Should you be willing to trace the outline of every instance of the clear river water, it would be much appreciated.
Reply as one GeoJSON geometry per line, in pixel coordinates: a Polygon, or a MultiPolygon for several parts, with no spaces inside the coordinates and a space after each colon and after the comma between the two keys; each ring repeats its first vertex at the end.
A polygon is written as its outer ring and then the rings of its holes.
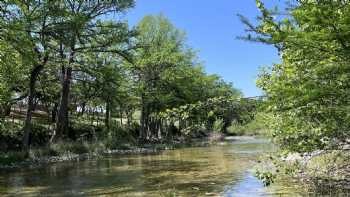
{"type": "Polygon", "coordinates": [[[253,168],[258,157],[273,150],[273,146],[267,140],[251,138],[244,138],[239,140],[228,141],[220,144],[202,147],[190,147],[164,151],[158,154],[138,155],[112,155],[101,159],[76,162],[68,162],[52,164],[41,167],[29,167],[18,169],[0,170],[0,196],[118,196],[227,196],[232,197],[249,196],[305,196],[303,185],[293,182],[283,181],[276,183],[269,187],[264,187],[262,183],[253,176],[253,168]]]}

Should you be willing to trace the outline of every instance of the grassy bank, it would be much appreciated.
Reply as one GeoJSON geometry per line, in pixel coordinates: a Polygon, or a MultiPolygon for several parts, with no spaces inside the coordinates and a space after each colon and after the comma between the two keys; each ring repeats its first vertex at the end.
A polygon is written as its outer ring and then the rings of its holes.
{"type": "Polygon", "coordinates": [[[51,145],[43,147],[39,147],[30,149],[29,154],[19,151],[14,151],[4,152],[0,153],[0,168],[9,168],[18,167],[23,165],[27,165],[43,163],[50,163],[63,161],[82,160],[99,157],[110,154],[133,154],[152,153],[156,153],[162,150],[175,148],[178,145],[174,144],[161,143],[149,144],[143,144],[141,145],[124,143],[117,146],[110,146],[108,141],[104,142],[100,141],[98,142],[61,142],[55,143],[51,145]]]}
{"type": "Polygon", "coordinates": [[[43,164],[66,161],[83,160],[100,157],[111,154],[141,154],[158,153],[163,150],[170,150],[183,147],[208,145],[216,142],[222,139],[222,137],[213,139],[212,135],[199,138],[178,138],[161,142],[155,142],[139,143],[136,141],[129,141],[117,139],[115,138],[99,139],[95,141],[64,141],[50,144],[46,146],[35,147],[31,148],[28,154],[21,151],[4,151],[0,152],[0,168],[13,168],[25,165],[39,164],[43,164]]]}
{"type": "MultiPolygon", "coordinates": [[[[51,158],[70,157],[84,154],[95,155],[100,155],[105,153],[111,150],[129,150],[136,149],[136,146],[132,146],[127,144],[118,146],[120,147],[115,147],[111,149],[106,142],[59,142],[47,146],[31,148],[28,154],[20,151],[9,151],[0,153],[0,166],[6,167],[7,166],[16,166],[17,164],[25,162],[28,163],[45,159],[51,158]]],[[[65,161],[70,159],[66,158],[65,161]]]]}

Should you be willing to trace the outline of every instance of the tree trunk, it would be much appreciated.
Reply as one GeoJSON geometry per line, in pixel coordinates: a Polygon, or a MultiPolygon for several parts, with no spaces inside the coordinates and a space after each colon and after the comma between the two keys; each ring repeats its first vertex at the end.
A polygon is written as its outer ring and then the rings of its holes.
{"type": "Polygon", "coordinates": [[[161,140],[162,136],[161,131],[161,120],[160,119],[156,119],[156,128],[155,133],[157,140],[161,140]]]}
{"type": "Polygon", "coordinates": [[[57,117],[56,128],[56,137],[54,138],[61,138],[64,134],[68,134],[67,133],[69,125],[69,116],[68,112],[69,100],[70,87],[72,71],[72,69],[69,65],[69,67],[63,67],[62,70],[63,77],[62,86],[62,90],[61,95],[60,104],[57,117]]]}
{"type": "Polygon", "coordinates": [[[96,110],[97,120],[97,128],[99,126],[100,116],[99,111],[97,106],[96,108],[95,112],[96,110]]]}
{"type": "Polygon", "coordinates": [[[90,122],[91,126],[94,126],[94,114],[93,109],[92,107],[89,111],[90,122]]]}
{"type": "Polygon", "coordinates": [[[83,102],[81,105],[81,111],[80,116],[82,116],[82,118],[84,114],[86,109],[86,102],[83,102]]]}
{"type": "Polygon", "coordinates": [[[146,115],[146,109],[144,100],[144,96],[142,93],[141,98],[141,114],[140,121],[141,127],[139,133],[139,137],[142,141],[144,139],[144,135],[146,130],[146,124],[145,126],[146,122],[145,123],[146,115]]]}
{"type": "Polygon", "coordinates": [[[4,120],[5,116],[4,115],[4,109],[3,105],[0,105],[0,120],[4,120]]]}
{"type": "Polygon", "coordinates": [[[58,111],[57,113],[58,109],[58,103],[54,103],[53,110],[52,108],[51,115],[51,123],[55,123],[56,122],[56,118],[58,111]]]}
{"type": "Polygon", "coordinates": [[[126,123],[128,128],[130,128],[131,122],[130,110],[128,109],[124,112],[126,113],[127,123],[126,123]]]}
{"type": "Polygon", "coordinates": [[[110,119],[111,115],[110,108],[110,102],[107,101],[106,104],[105,120],[105,125],[109,133],[110,127],[110,119]]]}
{"type": "Polygon", "coordinates": [[[12,115],[11,114],[11,109],[12,105],[9,103],[7,104],[6,104],[4,108],[5,109],[4,111],[5,113],[4,112],[5,117],[12,115]]]}
{"type": "MultiPolygon", "coordinates": [[[[14,106],[12,115],[11,118],[12,116],[12,123],[16,122],[15,121],[15,116],[16,106],[14,106]]],[[[11,111],[10,110],[10,115],[11,115],[11,111]]]]}
{"type": "Polygon", "coordinates": [[[26,117],[23,130],[24,132],[22,140],[22,145],[23,151],[28,152],[29,148],[29,139],[31,131],[32,123],[32,113],[35,109],[34,101],[35,95],[35,85],[38,77],[40,73],[43,68],[43,65],[36,65],[31,72],[29,85],[28,100],[28,104],[26,115],[26,117]]]}
{"type": "Polygon", "coordinates": [[[123,112],[124,111],[120,110],[120,120],[121,128],[123,125],[123,112]]]}

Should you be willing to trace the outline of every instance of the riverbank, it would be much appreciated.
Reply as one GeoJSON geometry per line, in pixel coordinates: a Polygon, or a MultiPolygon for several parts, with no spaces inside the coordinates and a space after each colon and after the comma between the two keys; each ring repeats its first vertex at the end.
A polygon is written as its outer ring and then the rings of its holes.
{"type": "Polygon", "coordinates": [[[345,190],[350,193],[350,149],[343,149],[339,150],[321,150],[303,154],[292,154],[283,159],[286,163],[286,167],[291,169],[295,168],[293,175],[294,177],[299,179],[308,184],[312,185],[321,192],[326,192],[332,190],[345,190]]]}
{"type": "Polygon", "coordinates": [[[219,142],[226,141],[230,141],[249,140],[254,139],[254,136],[226,136],[221,133],[214,132],[207,136],[199,138],[183,139],[177,139],[172,142],[158,143],[152,143],[135,145],[127,144],[129,143],[120,144],[118,148],[110,149],[106,143],[86,143],[77,142],[61,143],[57,143],[46,147],[34,148],[30,150],[29,155],[25,156],[24,152],[17,152],[13,151],[6,153],[0,153],[0,169],[8,169],[17,168],[25,166],[37,166],[61,162],[74,161],[82,161],[92,159],[96,159],[110,155],[120,155],[143,154],[157,154],[164,150],[172,150],[181,147],[198,146],[205,146],[219,142]]]}
{"type": "Polygon", "coordinates": [[[333,194],[338,192],[345,193],[350,193],[350,148],[347,146],[337,150],[319,150],[308,153],[290,153],[286,154],[280,153],[271,155],[261,160],[257,167],[256,174],[261,176],[260,179],[270,181],[271,183],[275,182],[284,177],[289,177],[296,181],[301,182],[307,185],[311,188],[313,193],[322,194],[333,194]]]}
{"type": "Polygon", "coordinates": [[[81,161],[92,159],[98,159],[110,155],[124,155],[147,154],[158,154],[164,150],[171,150],[182,147],[193,147],[206,146],[220,142],[227,141],[254,140],[256,136],[227,136],[221,133],[213,132],[206,136],[184,139],[186,138],[176,139],[171,142],[157,143],[135,144],[123,143],[118,145],[118,147],[109,145],[107,142],[72,142],[58,143],[45,147],[34,148],[30,150],[28,155],[26,155],[22,152],[12,151],[5,153],[0,153],[0,169],[9,169],[18,168],[26,166],[35,166],[46,165],[60,162],[81,161]]]}
{"type": "MultiPolygon", "coordinates": [[[[110,155],[120,155],[143,154],[157,154],[164,150],[172,150],[180,147],[199,146],[204,146],[225,140],[225,136],[219,133],[213,133],[206,137],[186,139],[184,138],[180,139],[176,139],[171,142],[156,143],[134,144],[125,143],[119,144],[117,148],[109,148],[111,147],[108,143],[98,142],[73,142],[57,143],[46,147],[32,148],[27,156],[24,152],[13,151],[5,153],[0,153],[0,169],[8,169],[17,168],[25,166],[37,166],[61,162],[74,161],[81,161],[101,158],[110,155]]],[[[236,137],[237,141],[240,137],[236,137]]]]}
{"type": "MultiPolygon", "coordinates": [[[[37,166],[61,162],[72,161],[82,161],[92,159],[96,159],[108,155],[115,154],[119,155],[134,154],[147,154],[158,153],[162,150],[169,149],[164,147],[163,149],[154,147],[152,148],[146,148],[137,147],[130,149],[119,149],[100,151],[94,152],[80,153],[76,153],[69,151],[66,152],[57,156],[43,156],[37,157],[31,155],[25,159],[21,152],[13,152],[9,153],[9,156],[4,156],[1,158],[4,162],[0,165],[0,169],[8,169],[17,168],[25,166],[37,166]]],[[[40,151],[39,149],[35,151],[40,151]]],[[[29,153],[32,154],[34,153],[29,153]]]]}

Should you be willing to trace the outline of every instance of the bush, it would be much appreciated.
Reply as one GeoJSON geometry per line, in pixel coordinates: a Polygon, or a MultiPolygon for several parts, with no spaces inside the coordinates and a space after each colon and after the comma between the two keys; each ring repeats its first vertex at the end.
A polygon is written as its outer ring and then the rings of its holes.
{"type": "Polygon", "coordinates": [[[139,124],[135,123],[132,123],[129,128],[122,127],[119,125],[111,125],[109,130],[106,129],[104,132],[104,136],[100,138],[106,148],[111,149],[120,149],[118,148],[126,149],[130,147],[129,143],[134,144],[138,143],[137,142],[136,138],[138,137],[139,129],[139,124]]]}
{"type": "Polygon", "coordinates": [[[18,151],[21,149],[22,137],[23,133],[21,129],[22,129],[22,125],[15,123],[2,121],[0,124],[0,151],[6,152],[11,150],[18,151]]]}
{"type": "Polygon", "coordinates": [[[85,141],[89,141],[94,140],[92,139],[101,135],[104,135],[102,126],[95,126],[85,123],[84,123],[75,122],[71,124],[70,130],[68,133],[70,134],[69,138],[74,140],[85,141]]]}
{"type": "MultiPolygon", "coordinates": [[[[23,133],[23,125],[22,125],[18,123],[6,122],[2,122],[0,125],[0,150],[5,152],[6,151],[20,151],[21,149],[23,133]]],[[[48,130],[45,126],[37,124],[33,124],[32,127],[32,131],[30,137],[30,141],[32,146],[41,146],[46,145],[50,138],[50,130],[48,130]]]]}
{"type": "Polygon", "coordinates": [[[132,122],[128,129],[130,135],[134,137],[132,138],[137,138],[139,136],[139,132],[141,128],[140,124],[137,122],[132,122]]]}
{"type": "Polygon", "coordinates": [[[257,170],[255,173],[255,176],[260,180],[263,182],[264,186],[268,186],[272,184],[276,178],[276,175],[269,171],[261,171],[257,170]]]}
{"type": "Polygon", "coordinates": [[[213,131],[216,132],[222,132],[223,131],[224,123],[222,119],[219,119],[215,120],[215,121],[213,125],[213,131]]]}
{"type": "MultiPolygon", "coordinates": [[[[51,132],[49,129],[42,125],[37,124],[33,124],[32,127],[32,131],[30,137],[31,145],[34,146],[42,146],[46,145],[49,141],[51,136],[51,132]]],[[[22,128],[20,131],[22,132],[22,128]]]]}
{"type": "Polygon", "coordinates": [[[77,154],[87,153],[90,152],[89,148],[88,143],[80,142],[57,142],[59,143],[51,144],[49,147],[49,153],[55,155],[63,155],[69,152],[77,154]]]}
{"type": "Polygon", "coordinates": [[[26,159],[26,154],[23,152],[19,152],[9,151],[11,152],[0,153],[0,165],[10,165],[18,162],[23,161],[26,159]]]}
{"type": "Polygon", "coordinates": [[[267,127],[265,121],[266,123],[266,115],[261,113],[258,113],[253,120],[245,124],[241,124],[235,121],[233,121],[227,130],[228,134],[233,135],[239,135],[237,136],[244,135],[263,135],[267,134],[267,127]]]}

